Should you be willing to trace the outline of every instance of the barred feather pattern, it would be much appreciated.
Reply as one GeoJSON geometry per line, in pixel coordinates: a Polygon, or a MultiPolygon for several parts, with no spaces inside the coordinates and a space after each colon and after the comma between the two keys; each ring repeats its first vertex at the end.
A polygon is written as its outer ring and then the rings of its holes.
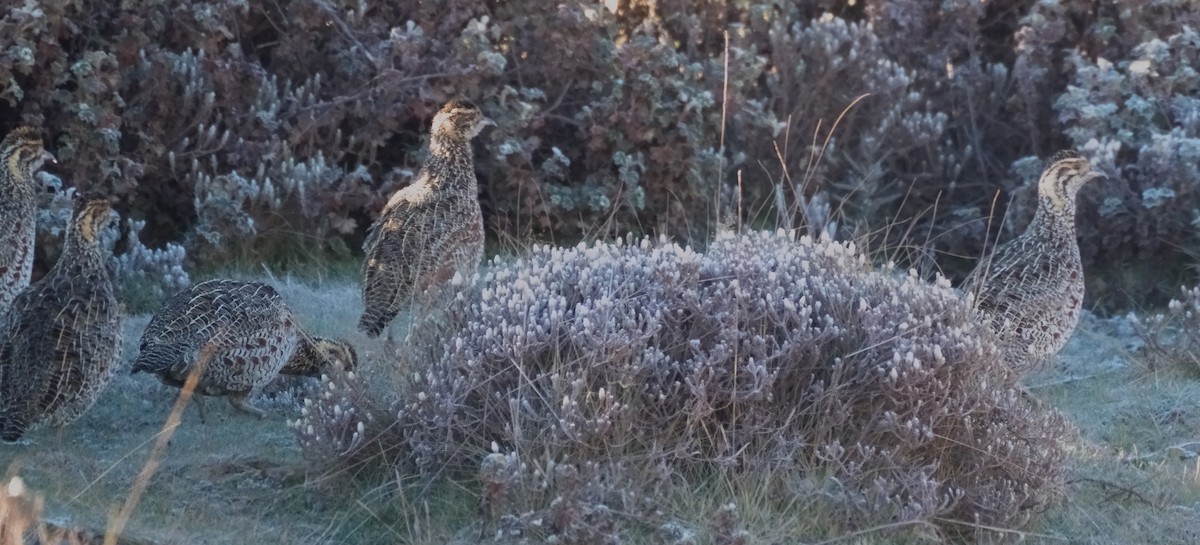
{"type": "Polygon", "coordinates": [[[197,366],[203,366],[197,386],[197,393],[213,396],[231,395],[234,405],[254,413],[257,409],[240,405],[246,398],[282,373],[315,376],[327,371],[335,363],[349,370],[358,362],[349,343],[308,336],[298,323],[292,311],[273,287],[262,283],[220,279],[200,283],[171,297],[150,321],[142,335],[132,371],[156,374],[163,383],[180,388],[197,366]]]}
{"type": "Polygon", "coordinates": [[[483,256],[484,231],[470,141],[485,126],[491,123],[476,107],[465,101],[455,100],[445,105],[435,118],[431,132],[430,157],[412,184],[398,191],[392,196],[378,219],[370,228],[364,246],[365,258],[362,270],[362,293],[365,309],[358,328],[373,337],[378,336],[399,313],[413,303],[414,298],[428,290],[445,284],[457,274],[469,276],[476,270],[483,256]]]}
{"type": "Polygon", "coordinates": [[[132,371],[154,373],[167,384],[180,387],[197,364],[205,365],[196,389],[201,393],[215,396],[238,392],[250,392],[270,382],[296,351],[302,333],[291,312],[273,287],[260,283],[225,280],[213,280],[198,284],[175,295],[157,312],[144,330],[132,371]],[[201,363],[201,353],[208,350],[209,360],[201,363]]]}
{"type": "Polygon", "coordinates": [[[41,166],[46,157],[41,139],[31,127],[20,127],[9,134],[0,144],[0,159],[3,163],[0,173],[0,313],[8,308],[16,296],[30,284],[34,254],[33,250],[36,226],[36,185],[34,174],[41,166]]]}
{"type": "Polygon", "coordinates": [[[114,292],[109,262],[113,258],[100,242],[99,232],[111,218],[108,201],[99,200],[86,203],[69,226],[62,256],[46,276],[18,295],[0,322],[0,437],[7,441],[17,441],[28,431],[46,423],[59,427],[72,422],[92,406],[111,379],[118,364],[122,335],[122,313],[114,292]]]}
{"type": "Polygon", "coordinates": [[[1082,185],[1097,176],[1085,159],[1077,153],[1066,151],[1055,154],[1039,179],[1039,207],[1029,227],[1017,238],[996,248],[992,256],[980,263],[963,284],[964,290],[975,296],[975,305],[982,317],[997,334],[1008,361],[1020,371],[1028,371],[1057,354],[1065,345],[1077,326],[1084,296],[1084,274],[1076,235],[1075,216],[1075,198],[1082,185]]]}

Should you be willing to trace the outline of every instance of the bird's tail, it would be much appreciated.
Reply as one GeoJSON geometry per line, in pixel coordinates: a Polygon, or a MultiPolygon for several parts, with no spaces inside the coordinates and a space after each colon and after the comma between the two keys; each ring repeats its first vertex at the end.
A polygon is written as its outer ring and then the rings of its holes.
{"type": "Polygon", "coordinates": [[[358,325],[358,329],[368,335],[368,337],[375,338],[379,336],[390,320],[382,316],[369,312],[364,312],[359,321],[358,325]]]}
{"type": "Polygon", "coordinates": [[[189,348],[181,344],[151,344],[142,346],[131,367],[131,374],[140,372],[157,373],[165,371],[180,362],[189,348]]]}
{"type": "Polygon", "coordinates": [[[19,441],[26,431],[28,427],[24,419],[14,415],[0,415],[0,439],[7,443],[13,443],[19,441]]]}

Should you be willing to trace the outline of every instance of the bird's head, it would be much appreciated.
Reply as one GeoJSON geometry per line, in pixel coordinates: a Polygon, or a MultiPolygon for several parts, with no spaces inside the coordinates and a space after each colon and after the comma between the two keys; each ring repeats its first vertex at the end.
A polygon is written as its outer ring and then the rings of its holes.
{"type": "Polygon", "coordinates": [[[471,102],[464,99],[453,99],[445,104],[434,117],[432,127],[432,134],[436,137],[449,138],[454,140],[467,141],[478,135],[485,127],[496,125],[492,120],[483,115],[482,111],[471,102]]]}
{"type": "Polygon", "coordinates": [[[1099,172],[1094,170],[1086,158],[1073,150],[1065,150],[1057,153],[1051,157],[1041,175],[1038,184],[1038,192],[1043,201],[1058,210],[1073,210],[1075,198],[1080,188],[1090,180],[1104,176],[1099,172]]]}
{"type": "Polygon", "coordinates": [[[16,129],[9,133],[0,144],[0,155],[5,162],[6,168],[13,174],[22,177],[30,176],[47,162],[54,162],[55,158],[52,154],[44,149],[42,140],[33,127],[24,126],[16,129]]]}
{"type": "Polygon", "coordinates": [[[330,369],[339,368],[343,371],[352,371],[356,369],[358,364],[357,352],[349,342],[341,339],[314,338],[314,347],[319,357],[317,376],[322,372],[327,373],[330,369]]]}
{"type": "Polygon", "coordinates": [[[81,200],[77,205],[71,223],[70,231],[78,236],[81,241],[87,245],[98,244],[103,230],[115,219],[116,215],[112,209],[111,202],[109,198],[90,198],[81,200]]]}

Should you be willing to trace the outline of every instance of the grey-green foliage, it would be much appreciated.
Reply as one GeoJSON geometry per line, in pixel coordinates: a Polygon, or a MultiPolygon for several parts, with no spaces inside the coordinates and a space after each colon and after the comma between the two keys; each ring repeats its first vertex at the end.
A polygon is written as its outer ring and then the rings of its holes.
{"type": "MultiPolygon", "coordinates": [[[[1093,182],[1080,195],[1079,211],[1080,245],[1090,283],[1089,294],[1109,295],[1104,303],[1122,307],[1132,301],[1142,305],[1167,301],[1169,287],[1178,282],[1199,246],[1194,230],[1200,223],[1200,166],[1200,101],[1194,96],[1199,82],[1195,67],[1200,66],[1196,29],[1200,22],[1200,5],[1176,0],[1149,0],[1112,3],[1096,9],[1088,2],[1037,2],[1023,19],[1015,74],[1023,92],[1049,97],[1041,112],[1053,123],[1046,129],[1061,135],[1058,147],[1078,149],[1109,178],[1093,182]],[[1075,27],[1070,23],[1089,12],[1089,27],[1075,27]]],[[[1013,161],[1011,181],[1005,184],[1014,198],[1007,222],[1008,232],[1019,232],[1032,216],[1036,205],[1036,184],[1046,153],[1013,161]]]]}
{"type": "Polygon", "coordinates": [[[1094,162],[1111,173],[1119,173],[1119,184],[1102,193],[1099,215],[1105,226],[1088,249],[1093,254],[1149,259],[1169,248],[1168,243],[1197,243],[1194,233],[1200,222],[1200,98],[1195,95],[1200,86],[1200,35],[1186,25],[1178,33],[1150,38],[1134,47],[1129,57],[1112,61],[1087,56],[1074,50],[1068,58],[1075,72],[1067,89],[1054,103],[1066,134],[1077,148],[1087,151],[1094,162]]]}
{"type": "Polygon", "coordinates": [[[112,189],[146,225],[155,245],[180,242],[195,256],[251,249],[270,253],[324,251],[349,253],[391,193],[411,182],[433,111],[457,94],[475,100],[498,124],[475,142],[485,222],[493,234],[563,240],[630,232],[663,234],[703,245],[720,219],[749,224],[824,229],[837,223],[837,237],[861,239],[899,259],[910,245],[923,264],[965,273],[997,230],[992,201],[1018,231],[1031,212],[1027,170],[1062,147],[1081,148],[1127,184],[1085,194],[1080,208],[1084,255],[1090,270],[1150,256],[1178,264],[1195,217],[1187,161],[1195,152],[1194,29],[1200,28],[1200,7],[1189,0],[991,0],[739,1],[657,0],[614,10],[592,0],[481,2],[470,0],[370,2],[307,0],[281,5],[228,0],[202,6],[170,0],[149,0],[136,16],[112,5],[47,0],[23,3],[0,22],[0,96],[25,123],[44,126],[68,178],[112,189]],[[813,199],[828,199],[830,212],[808,217],[813,199]]]}

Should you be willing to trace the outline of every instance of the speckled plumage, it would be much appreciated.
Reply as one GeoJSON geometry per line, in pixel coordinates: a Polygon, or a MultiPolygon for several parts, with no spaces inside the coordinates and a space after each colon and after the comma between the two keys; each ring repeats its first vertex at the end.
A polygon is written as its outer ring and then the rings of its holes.
{"type": "Polygon", "coordinates": [[[371,227],[364,245],[365,258],[362,270],[362,292],[365,309],[358,328],[375,338],[414,298],[428,289],[445,283],[459,273],[466,277],[475,271],[483,255],[484,234],[470,140],[491,122],[472,103],[454,99],[441,108],[432,123],[428,160],[412,184],[398,191],[392,196],[378,219],[371,227]]]}
{"type": "Polygon", "coordinates": [[[14,298],[10,311],[0,320],[0,435],[6,441],[16,441],[27,431],[42,423],[60,426],[71,422],[93,405],[115,370],[121,342],[122,321],[121,310],[115,297],[109,265],[111,254],[100,241],[101,230],[112,218],[108,200],[93,200],[85,203],[76,212],[68,228],[62,255],[47,275],[14,298]]]}
{"type": "Polygon", "coordinates": [[[1084,294],[1084,279],[1075,226],[1075,198],[1080,188],[1088,181],[1099,176],[1082,156],[1072,151],[1063,151],[1052,157],[1040,177],[1038,187],[1038,208],[1027,230],[1015,239],[996,248],[991,258],[982,260],[963,284],[964,291],[974,294],[976,307],[999,337],[1007,359],[1017,368],[1026,370],[1057,354],[1066,343],[1077,325],[1084,294]]]}
{"type": "Polygon", "coordinates": [[[344,341],[309,336],[297,322],[292,312],[274,288],[263,283],[228,280],[210,280],[173,295],[149,322],[141,338],[139,351],[131,371],[157,374],[163,383],[181,388],[207,349],[211,354],[197,385],[196,393],[212,396],[228,395],[232,406],[260,416],[266,414],[248,403],[247,398],[280,374],[318,376],[338,364],[351,371],[357,363],[356,352],[344,341]]]}
{"type": "Polygon", "coordinates": [[[0,312],[6,310],[17,295],[30,284],[34,254],[34,241],[36,225],[36,184],[34,173],[48,160],[53,160],[53,156],[44,150],[42,141],[33,128],[21,126],[8,134],[0,144],[0,159],[3,163],[0,173],[0,312]]]}

